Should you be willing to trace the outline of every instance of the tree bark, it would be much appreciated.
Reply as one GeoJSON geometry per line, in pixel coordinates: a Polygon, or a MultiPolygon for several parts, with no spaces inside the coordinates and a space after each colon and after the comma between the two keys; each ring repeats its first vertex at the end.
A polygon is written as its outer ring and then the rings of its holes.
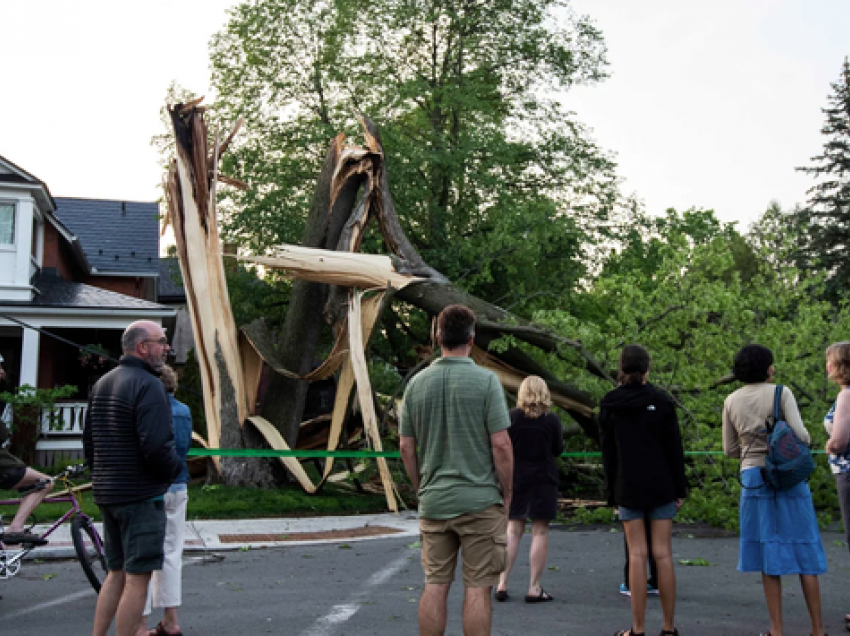
{"type": "MultiPolygon", "coordinates": [[[[334,176],[338,169],[343,150],[344,135],[340,134],[331,143],[318,181],[303,237],[302,246],[329,249],[335,249],[341,233],[350,216],[358,191],[366,177],[358,172],[351,175],[335,190],[334,176]]],[[[294,282],[289,306],[278,344],[281,361],[284,367],[300,375],[306,375],[313,367],[321,334],[325,325],[323,311],[329,292],[329,285],[298,279],[294,282]]],[[[309,384],[301,380],[296,380],[274,373],[261,408],[261,415],[274,424],[291,448],[296,446],[309,384]]]]}

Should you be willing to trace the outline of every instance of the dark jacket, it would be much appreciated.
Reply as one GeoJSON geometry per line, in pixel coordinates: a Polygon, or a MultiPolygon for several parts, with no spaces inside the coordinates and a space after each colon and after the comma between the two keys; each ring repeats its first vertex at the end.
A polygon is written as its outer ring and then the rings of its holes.
{"type": "Polygon", "coordinates": [[[123,356],[118,367],[101,378],[93,388],[86,417],[83,438],[86,458],[92,469],[94,500],[99,505],[117,505],[147,500],[164,494],[181,469],[181,463],[175,451],[171,409],[164,386],[155,371],[144,361],[132,356],[123,356]]]}
{"type": "Polygon", "coordinates": [[[558,485],[559,475],[556,459],[563,451],[564,446],[562,425],[556,415],[548,413],[533,419],[527,417],[521,409],[517,408],[510,411],[511,425],[508,432],[513,447],[514,461],[513,483],[515,488],[521,485],[530,485],[547,483],[558,485]]]}
{"type": "Polygon", "coordinates": [[[675,407],[671,399],[649,384],[625,384],[608,393],[602,400],[600,416],[600,437],[606,481],[608,504],[643,510],[648,510],[687,496],[687,487],[682,442],[675,407]]]}

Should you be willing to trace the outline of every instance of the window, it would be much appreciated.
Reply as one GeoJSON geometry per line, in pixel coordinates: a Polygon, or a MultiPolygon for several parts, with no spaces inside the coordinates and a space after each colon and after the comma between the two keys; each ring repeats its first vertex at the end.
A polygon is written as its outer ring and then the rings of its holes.
{"type": "Polygon", "coordinates": [[[10,203],[4,203],[0,202],[0,245],[10,245],[14,244],[15,230],[15,205],[10,203]]]}
{"type": "Polygon", "coordinates": [[[34,259],[36,259],[38,255],[38,236],[39,224],[34,214],[33,218],[32,231],[31,250],[31,254],[34,259]]]}

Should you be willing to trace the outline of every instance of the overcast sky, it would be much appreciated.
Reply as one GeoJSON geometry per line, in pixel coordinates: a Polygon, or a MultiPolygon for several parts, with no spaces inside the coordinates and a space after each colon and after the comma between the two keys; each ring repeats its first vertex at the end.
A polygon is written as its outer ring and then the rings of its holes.
{"type": "MultiPolygon", "coordinates": [[[[787,208],[804,201],[811,178],[794,170],[820,151],[823,139],[819,132],[831,82],[837,81],[843,59],[850,53],[850,0],[572,0],[575,10],[592,15],[608,42],[611,78],[599,85],[574,89],[565,101],[591,127],[598,142],[616,155],[624,191],[643,199],[649,212],[658,214],[668,208],[714,208],[722,220],[741,220],[746,228],[774,198],[787,208]]],[[[225,22],[230,0],[147,0],[143,2],[28,0],[24,2],[0,1],[5,57],[0,95],[0,154],[46,182],[53,195],[155,201],[161,176],[150,138],[162,130],[158,113],[171,80],[199,93],[208,93],[208,40],[225,22]]]]}

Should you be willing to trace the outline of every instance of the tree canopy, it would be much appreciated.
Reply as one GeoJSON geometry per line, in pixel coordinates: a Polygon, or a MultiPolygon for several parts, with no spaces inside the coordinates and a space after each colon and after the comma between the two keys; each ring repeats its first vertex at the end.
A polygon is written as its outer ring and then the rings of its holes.
{"type": "Polygon", "coordinates": [[[557,305],[559,292],[573,288],[586,272],[582,260],[588,237],[604,233],[619,200],[613,162],[565,106],[566,91],[576,83],[596,82],[606,75],[605,49],[601,34],[587,17],[575,15],[561,0],[500,0],[496,2],[380,0],[364,4],[343,0],[253,0],[236,6],[226,27],[213,40],[211,52],[217,115],[230,120],[243,115],[247,132],[223,170],[254,186],[235,200],[239,213],[227,217],[225,233],[256,249],[299,240],[305,212],[329,140],[339,129],[355,132],[354,108],[369,115],[382,131],[391,191],[403,226],[426,261],[469,291],[514,307],[517,312],[557,305]],[[523,276],[531,267],[541,272],[539,277],[523,276]]]}

